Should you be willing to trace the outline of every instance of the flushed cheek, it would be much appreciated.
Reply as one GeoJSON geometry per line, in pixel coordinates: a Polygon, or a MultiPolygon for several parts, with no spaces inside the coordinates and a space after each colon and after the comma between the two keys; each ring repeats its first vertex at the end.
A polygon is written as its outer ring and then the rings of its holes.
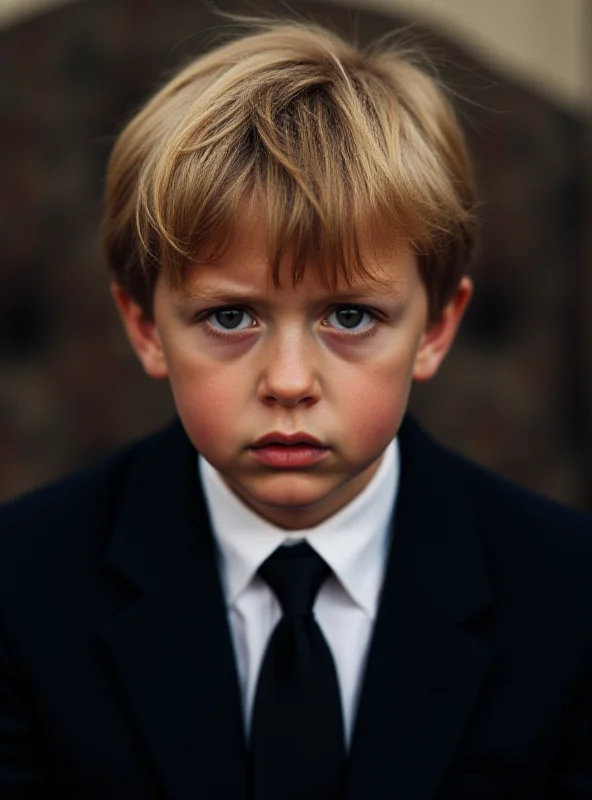
{"type": "Polygon", "coordinates": [[[347,410],[344,410],[344,415],[347,420],[347,437],[349,444],[359,452],[366,452],[370,454],[381,448],[396,435],[399,426],[406,407],[409,390],[408,381],[397,381],[390,378],[373,383],[372,388],[364,381],[357,381],[358,390],[348,395],[347,410]]]}
{"type": "Polygon", "coordinates": [[[404,405],[395,398],[387,395],[380,397],[370,397],[366,395],[358,410],[353,413],[350,420],[350,434],[353,438],[356,449],[367,451],[371,454],[377,449],[381,449],[395,436],[404,411],[404,405]]]}
{"type": "Polygon", "coordinates": [[[210,382],[207,378],[188,383],[172,382],[177,407],[186,429],[195,447],[205,454],[214,451],[225,451],[233,442],[233,421],[235,425],[244,413],[245,403],[241,398],[237,384],[226,383],[222,385],[210,382]]]}
{"type": "Polygon", "coordinates": [[[222,410],[216,413],[215,407],[204,405],[196,404],[184,409],[184,419],[191,438],[197,449],[204,451],[215,445],[219,448],[224,446],[224,432],[228,433],[228,415],[222,410]]]}

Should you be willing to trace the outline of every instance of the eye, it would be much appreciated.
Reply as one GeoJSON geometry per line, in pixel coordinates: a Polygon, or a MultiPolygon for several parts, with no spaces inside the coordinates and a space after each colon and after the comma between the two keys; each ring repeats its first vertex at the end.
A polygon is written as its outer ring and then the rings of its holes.
{"type": "MultiPolygon", "coordinates": [[[[215,310],[207,317],[208,324],[214,327],[213,320],[220,324],[222,329],[226,331],[232,331],[245,330],[252,326],[252,320],[245,326],[240,327],[241,322],[247,313],[243,308],[233,308],[229,307],[215,310]]],[[[215,328],[217,331],[221,328],[215,328]]]]}
{"type": "MultiPolygon", "coordinates": [[[[207,335],[228,341],[238,341],[238,335],[255,327],[257,323],[251,313],[241,306],[227,306],[208,310],[197,318],[207,335]]],[[[335,332],[343,334],[350,341],[367,337],[374,335],[378,330],[378,315],[372,310],[362,306],[341,305],[334,308],[323,320],[321,324],[325,327],[331,327],[335,332]],[[359,327],[364,318],[368,320],[367,324],[359,327]],[[330,322],[333,317],[337,322],[330,322]]]]}
{"type": "Polygon", "coordinates": [[[329,320],[334,316],[337,320],[340,326],[344,326],[340,329],[354,332],[358,331],[361,322],[364,316],[370,320],[370,324],[365,325],[362,329],[371,328],[376,318],[374,314],[369,310],[359,306],[342,306],[333,310],[326,319],[329,320]]]}

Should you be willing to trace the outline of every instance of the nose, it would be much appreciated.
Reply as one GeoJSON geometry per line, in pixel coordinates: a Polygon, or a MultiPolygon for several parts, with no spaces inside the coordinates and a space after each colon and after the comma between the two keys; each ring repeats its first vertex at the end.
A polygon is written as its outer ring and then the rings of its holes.
{"type": "Polygon", "coordinates": [[[266,403],[276,402],[289,407],[301,403],[312,404],[319,401],[321,388],[319,381],[319,355],[310,337],[300,330],[293,330],[277,336],[270,342],[266,353],[262,355],[263,367],[259,384],[259,398],[266,403]]]}

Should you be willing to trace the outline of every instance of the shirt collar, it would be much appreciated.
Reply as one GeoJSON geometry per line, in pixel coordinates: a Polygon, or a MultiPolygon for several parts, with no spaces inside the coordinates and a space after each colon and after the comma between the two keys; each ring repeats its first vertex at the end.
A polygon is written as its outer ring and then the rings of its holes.
{"type": "Polygon", "coordinates": [[[198,466],[219,556],[222,562],[221,577],[227,604],[232,606],[249,585],[260,566],[275,549],[285,543],[304,539],[323,557],[353,601],[373,619],[376,612],[390,538],[389,534],[399,481],[400,464],[398,440],[394,439],[387,447],[377,471],[363,491],[338,512],[317,526],[297,531],[279,528],[258,515],[233,493],[217,470],[202,456],[198,454],[198,466]]]}

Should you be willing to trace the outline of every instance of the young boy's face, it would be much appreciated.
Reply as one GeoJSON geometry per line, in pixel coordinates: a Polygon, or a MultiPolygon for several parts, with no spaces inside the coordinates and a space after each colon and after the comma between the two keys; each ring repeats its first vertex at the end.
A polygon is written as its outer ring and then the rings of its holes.
{"type": "Polygon", "coordinates": [[[220,472],[229,487],[258,514],[285,529],[301,529],[319,524],[354,498],[368,483],[379,466],[385,448],[395,436],[405,411],[412,380],[426,380],[436,372],[450,345],[471,292],[470,282],[465,278],[438,322],[429,326],[427,297],[412,251],[381,238],[362,244],[366,265],[387,284],[377,287],[362,281],[353,291],[342,281],[335,292],[349,293],[347,298],[331,297],[313,268],[307,269],[303,281],[293,289],[289,259],[282,264],[280,290],[268,282],[265,227],[246,211],[238,219],[229,250],[215,265],[200,264],[188,272],[185,294],[172,291],[164,279],[157,282],[154,299],[154,323],[144,317],[138,306],[117,287],[113,290],[131,341],[147,372],[155,378],[169,377],[178,413],[195,448],[220,472]],[[322,443],[322,449],[275,445],[260,451],[255,446],[261,437],[271,434],[308,434],[322,443]]]}

